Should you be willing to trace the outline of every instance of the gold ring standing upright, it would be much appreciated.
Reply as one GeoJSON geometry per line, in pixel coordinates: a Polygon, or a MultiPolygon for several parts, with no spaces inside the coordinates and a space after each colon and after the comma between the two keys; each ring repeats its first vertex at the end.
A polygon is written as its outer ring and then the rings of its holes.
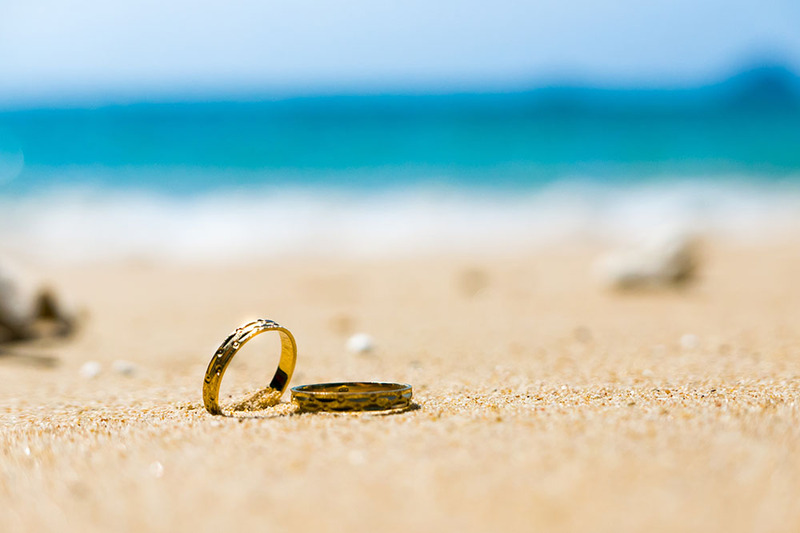
{"type": "Polygon", "coordinates": [[[296,364],[297,350],[295,339],[289,330],[271,320],[259,319],[248,323],[238,328],[228,336],[215,353],[209,364],[204,378],[203,391],[203,399],[205,407],[211,414],[222,414],[219,402],[219,392],[222,379],[229,364],[238,351],[251,339],[262,333],[270,331],[276,331],[280,334],[281,342],[281,353],[278,367],[270,383],[269,387],[278,398],[283,394],[291,379],[296,364]]]}

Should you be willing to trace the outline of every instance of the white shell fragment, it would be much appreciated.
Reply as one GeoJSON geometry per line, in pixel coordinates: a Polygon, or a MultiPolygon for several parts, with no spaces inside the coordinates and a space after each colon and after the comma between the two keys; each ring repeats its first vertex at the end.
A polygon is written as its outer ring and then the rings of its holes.
{"type": "Polygon", "coordinates": [[[80,376],[86,379],[92,379],[98,376],[102,372],[102,367],[100,363],[96,361],[87,361],[80,367],[79,372],[80,376]]]}
{"type": "Polygon", "coordinates": [[[117,360],[112,363],[112,370],[116,373],[128,377],[130,377],[136,374],[138,369],[136,365],[129,361],[121,360],[117,360]]]}
{"type": "Polygon", "coordinates": [[[637,248],[608,254],[600,259],[597,266],[600,279],[606,286],[617,289],[634,289],[646,287],[668,287],[679,286],[692,280],[696,275],[699,264],[698,247],[695,239],[685,234],[675,233],[650,239],[637,248]]]}
{"type": "Polygon", "coordinates": [[[164,468],[161,462],[156,461],[149,464],[149,469],[150,475],[156,478],[162,478],[164,473],[164,468]]]}
{"type": "Polygon", "coordinates": [[[349,352],[355,354],[366,354],[371,352],[374,348],[374,341],[372,337],[365,333],[358,333],[351,336],[346,343],[346,347],[349,352]]]}
{"type": "Polygon", "coordinates": [[[699,345],[699,341],[698,336],[690,333],[686,333],[680,337],[680,345],[682,349],[688,351],[695,350],[699,345]]]}

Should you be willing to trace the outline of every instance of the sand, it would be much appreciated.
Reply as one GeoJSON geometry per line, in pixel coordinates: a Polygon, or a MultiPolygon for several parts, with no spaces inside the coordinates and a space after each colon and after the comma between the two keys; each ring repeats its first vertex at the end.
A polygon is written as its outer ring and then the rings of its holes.
{"type": "MultiPolygon", "coordinates": [[[[75,339],[14,346],[0,356],[0,514],[3,531],[306,531],[310,528],[368,531],[800,531],[800,245],[762,246],[718,245],[707,248],[700,280],[684,290],[619,294],[601,290],[588,273],[595,251],[587,248],[522,252],[503,256],[431,256],[390,260],[288,259],[261,264],[191,267],[134,263],[51,268],[48,276],[89,310],[85,327],[75,339]],[[208,415],[201,405],[202,374],[215,348],[235,326],[254,316],[274,319],[294,331],[300,353],[292,385],[339,380],[406,381],[414,386],[416,409],[392,415],[296,414],[287,393],[278,407],[227,418],[208,415]],[[347,338],[358,331],[373,336],[376,350],[369,354],[348,354],[347,338]],[[78,371],[86,361],[97,361],[103,370],[92,379],[78,371]],[[111,368],[118,359],[133,363],[124,374],[111,368]]],[[[277,363],[278,336],[261,335],[236,356],[223,385],[223,397],[237,397],[265,383],[277,363]]]]}

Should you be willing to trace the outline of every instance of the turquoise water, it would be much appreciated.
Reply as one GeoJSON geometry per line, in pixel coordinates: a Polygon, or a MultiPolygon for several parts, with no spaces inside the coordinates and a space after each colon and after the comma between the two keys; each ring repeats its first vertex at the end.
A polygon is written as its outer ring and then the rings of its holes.
{"type": "Polygon", "coordinates": [[[781,70],[768,69],[744,74],[725,83],[697,89],[652,91],[556,88],[509,94],[315,97],[271,101],[140,104],[89,109],[44,109],[0,112],[0,149],[7,159],[22,156],[25,164],[17,166],[12,180],[7,175],[0,193],[28,193],[70,183],[112,188],[131,188],[182,194],[248,185],[377,189],[435,184],[471,188],[530,189],[568,177],[619,183],[701,176],[712,180],[744,175],[763,180],[795,180],[800,172],[800,92],[796,78],[781,70]]]}

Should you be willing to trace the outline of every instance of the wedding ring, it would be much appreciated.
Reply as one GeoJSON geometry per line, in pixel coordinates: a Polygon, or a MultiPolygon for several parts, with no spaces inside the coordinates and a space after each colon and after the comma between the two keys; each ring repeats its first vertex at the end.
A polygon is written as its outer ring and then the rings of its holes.
{"type": "Polygon", "coordinates": [[[407,407],[411,404],[412,392],[412,385],[397,383],[365,382],[342,382],[340,383],[324,383],[298,386],[291,389],[292,399],[297,402],[301,411],[370,411],[394,409],[407,407]]]}
{"type": "Polygon", "coordinates": [[[219,402],[219,395],[220,385],[226,369],[233,358],[243,345],[256,336],[267,331],[276,331],[280,334],[281,342],[281,353],[278,367],[265,393],[274,395],[276,402],[284,392],[292,376],[296,362],[297,351],[295,339],[289,330],[270,320],[260,319],[248,323],[238,328],[228,336],[215,353],[209,364],[204,378],[203,389],[203,403],[210,414],[222,414],[219,402]]]}

